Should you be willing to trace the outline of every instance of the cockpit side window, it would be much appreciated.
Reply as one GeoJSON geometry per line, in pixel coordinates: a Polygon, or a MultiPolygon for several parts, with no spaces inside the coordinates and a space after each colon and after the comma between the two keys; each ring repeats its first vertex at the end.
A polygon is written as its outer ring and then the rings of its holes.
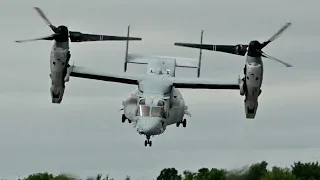
{"type": "Polygon", "coordinates": [[[139,102],[139,105],[145,105],[145,99],[141,99],[139,102]]]}
{"type": "Polygon", "coordinates": [[[150,116],[150,106],[143,105],[139,105],[138,111],[137,112],[137,116],[150,116]]]}
{"type": "Polygon", "coordinates": [[[164,101],[160,100],[159,99],[157,106],[164,106],[164,101]]]}

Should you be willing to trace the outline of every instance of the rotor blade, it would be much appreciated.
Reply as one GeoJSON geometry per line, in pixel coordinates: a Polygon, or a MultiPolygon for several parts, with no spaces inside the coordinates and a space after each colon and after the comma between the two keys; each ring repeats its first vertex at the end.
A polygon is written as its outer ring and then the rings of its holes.
{"type": "Polygon", "coordinates": [[[49,27],[54,31],[55,31],[55,26],[52,25],[52,24],[41,9],[38,7],[34,7],[34,8],[38,13],[44,20],[49,27]]]}
{"type": "Polygon", "coordinates": [[[174,45],[178,46],[187,47],[201,49],[209,50],[214,51],[214,45],[206,44],[201,44],[185,43],[174,43],[174,45]]]}
{"type": "Polygon", "coordinates": [[[248,45],[220,45],[202,44],[184,43],[175,43],[173,44],[177,46],[188,47],[192,48],[203,49],[208,50],[221,52],[244,56],[246,53],[248,45]]]}
{"type": "Polygon", "coordinates": [[[80,42],[97,41],[118,41],[135,40],[139,41],[143,39],[142,38],[134,37],[128,37],[116,36],[102,35],[90,34],[86,34],[79,32],[69,31],[70,37],[70,41],[73,42],[80,42]]]}
{"type": "Polygon", "coordinates": [[[49,36],[44,37],[31,39],[21,40],[16,41],[14,42],[20,43],[29,42],[41,40],[54,40],[54,34],[49,36]]]}
{"type": "Polygon", "coordinates": [[[264,47],[268,44],[273,41],[281,35],[287,28],[291,26],[291,24],[293,23],[289,22],[285,24],[281,29],[276,32],[278,33],[276,33],[267,41],[263,43],[263,47],[264,47]]]}
{"type": "Polygon", "coordinates": [[[262,51],[262,56],[267,58],[278,62],[286,66],[287,67],[292,67],[292,65],[288,63],[285,62],[273,57],[268,55],[263,52],[262,51]]]}

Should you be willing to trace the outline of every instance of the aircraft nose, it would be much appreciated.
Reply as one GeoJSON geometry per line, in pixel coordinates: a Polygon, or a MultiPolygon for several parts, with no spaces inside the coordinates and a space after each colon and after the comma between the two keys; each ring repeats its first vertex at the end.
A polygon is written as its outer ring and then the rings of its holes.
{"type": "Polygon", "coordinates": [[[139,118],[137,122],[137,131],[140,133],[138,134],[150,135],[154,135],[160,127],[161,123],[161,118],[145,117],[141,118],[139,118]]]}

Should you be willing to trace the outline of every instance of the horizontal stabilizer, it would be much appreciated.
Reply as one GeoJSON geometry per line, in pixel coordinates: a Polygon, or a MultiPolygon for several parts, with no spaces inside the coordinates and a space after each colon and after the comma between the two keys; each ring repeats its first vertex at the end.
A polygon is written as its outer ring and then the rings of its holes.
{"type": "Polygon", "coordinates": [[[198,60],[193,58],[178,57],[164,56],[150,55],[132,54],[128,54],[128,56],[127,63],[144,64],[148,64],[151,60],[160,59],[174,59],[176,62],[176,67],[196,68],[198,68],[198,60]]]}

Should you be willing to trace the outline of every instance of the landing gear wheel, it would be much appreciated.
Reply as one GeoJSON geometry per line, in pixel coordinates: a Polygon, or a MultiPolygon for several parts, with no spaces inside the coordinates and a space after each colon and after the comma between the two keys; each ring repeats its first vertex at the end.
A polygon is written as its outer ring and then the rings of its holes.
{"type": "Polygon", "coordinates": [[[179,121],[177,124],[176,122],[176,126],[179,127],[180,123],[179,121]]]}
{"type": "Polygon", "coordinates": [[[146,136],[147,139],[145,141],[145,146],[149,145],[150,148],[152,145],[152,141],[150,141],[150,136],[146,136]]]}
{"type": "Polygon", "coordinates": [[[185,118],[182,123],[183,123],[183,127],[186,127],[186,124],[187,122],[185,118]]]}
{"type": "Polygon", "coordinates": [[[124,123],[126,119],[126,118],[124,114],[122,114],[122,123],[124,123]]]}

